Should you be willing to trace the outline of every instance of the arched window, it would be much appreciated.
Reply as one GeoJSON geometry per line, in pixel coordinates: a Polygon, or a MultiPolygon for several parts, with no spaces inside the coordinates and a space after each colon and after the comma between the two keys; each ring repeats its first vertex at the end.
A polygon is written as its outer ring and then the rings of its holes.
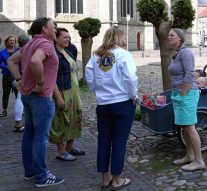
{"type": "Polygon", "coordinates": [[[56,13],[62,13],[77,14],[83,14],[83,0],[55,0],[55,7],[56,13]]]}

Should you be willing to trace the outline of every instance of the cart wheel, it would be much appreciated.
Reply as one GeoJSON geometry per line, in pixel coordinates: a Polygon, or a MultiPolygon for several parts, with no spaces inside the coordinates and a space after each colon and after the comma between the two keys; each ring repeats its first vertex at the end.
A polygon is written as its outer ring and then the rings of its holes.
{"type": "MultiPolygon", "coordinates": [[[[198,121],[196,125],[196,129],[200,137],[201,141],[201,151],[205,151],[207,148],[207,110],[203,109],[198,109],[197,112],[197,117],[198,121]]],[[[180,141],[184,146],[186,145],[184,132],[183,128],[178,128],[178,137],[180,141]]]]}

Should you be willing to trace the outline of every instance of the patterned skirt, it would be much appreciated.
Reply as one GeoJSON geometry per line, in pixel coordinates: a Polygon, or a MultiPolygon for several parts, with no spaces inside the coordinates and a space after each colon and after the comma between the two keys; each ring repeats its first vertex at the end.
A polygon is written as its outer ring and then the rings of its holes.
{"type": "Polygon", "coordinates": [[[69,90],[61,91],[61,94],[65,102],[65,106],[64,110],[59,110],[56,104],[56,110],[55,115],[53,119],[52,126],[50,131],[50,135],[49,139],[51,143],[58,144],[56,143],[61,143],[64,141],[68,141],[74,139],[80,138],[81,136],[81,124],[82,118],[81,103],[81,99],[79,95],[78,91],[70,89],[72,90],[69,90]]]}

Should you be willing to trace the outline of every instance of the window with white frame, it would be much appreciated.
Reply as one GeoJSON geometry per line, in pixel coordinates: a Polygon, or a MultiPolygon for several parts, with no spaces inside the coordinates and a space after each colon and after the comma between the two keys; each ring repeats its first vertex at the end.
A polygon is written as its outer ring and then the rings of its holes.
{"type": "Polygon", "coordinates": [[[133,0],[121,0],[121,17],[126,17],[128,13],[129,15],[130,13],[130,17],[133,17],[133,0]]]}
{"type": "Polygon", "coordinates": [[[3,12],[3,0],[0,0],[0,12],[3,12]]]}
{"type": "Polygon", "coordinates": [[[83,0],[55,0],[55,5],[56,13],[62,13],[77,14],[83,14],[83,0]]]}

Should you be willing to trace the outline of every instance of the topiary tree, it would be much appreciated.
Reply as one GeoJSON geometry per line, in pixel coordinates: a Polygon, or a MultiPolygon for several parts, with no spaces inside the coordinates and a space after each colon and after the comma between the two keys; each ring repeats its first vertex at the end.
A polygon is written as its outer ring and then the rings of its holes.
{"type": "Polygon", "coordinates": [[[81,38],[82,55],[82,59],[83,77],[83,83],[85,80],[85,67],[91,56],[91,52],[93,40],[93,37],[98,36],[96,35],[100,32],[101,24],[101,23],[99,19],[96,19],[88,17],[78,21],[78,23],[75,23],[74,26],[75,29],[79,31],[78,32],[81,38]]]}
{"type": "Polygon", "coordinates": [[[168,18],[167,8],[164,0],[138,0],[137,7],[137,9],[139,13],[140,20],[143,22],[148,22],[152,23],[155,29],[156,36],[157,36],[160,48],[161,62],[163,82],[163,89],[166,90],[171,88],[170,77],[169,79],[168,71],[168,67],[170,62],[172,51],[168,44],[168,35],[170,28],[175,27],[177,27],[183,29],[187,29],[191,27],[192,27],[192,22],[195,18],[195,11],[192,6],[191,0],[172,0],[171,14],[173,15],[173,19],[172,20],[168,18]]]}

